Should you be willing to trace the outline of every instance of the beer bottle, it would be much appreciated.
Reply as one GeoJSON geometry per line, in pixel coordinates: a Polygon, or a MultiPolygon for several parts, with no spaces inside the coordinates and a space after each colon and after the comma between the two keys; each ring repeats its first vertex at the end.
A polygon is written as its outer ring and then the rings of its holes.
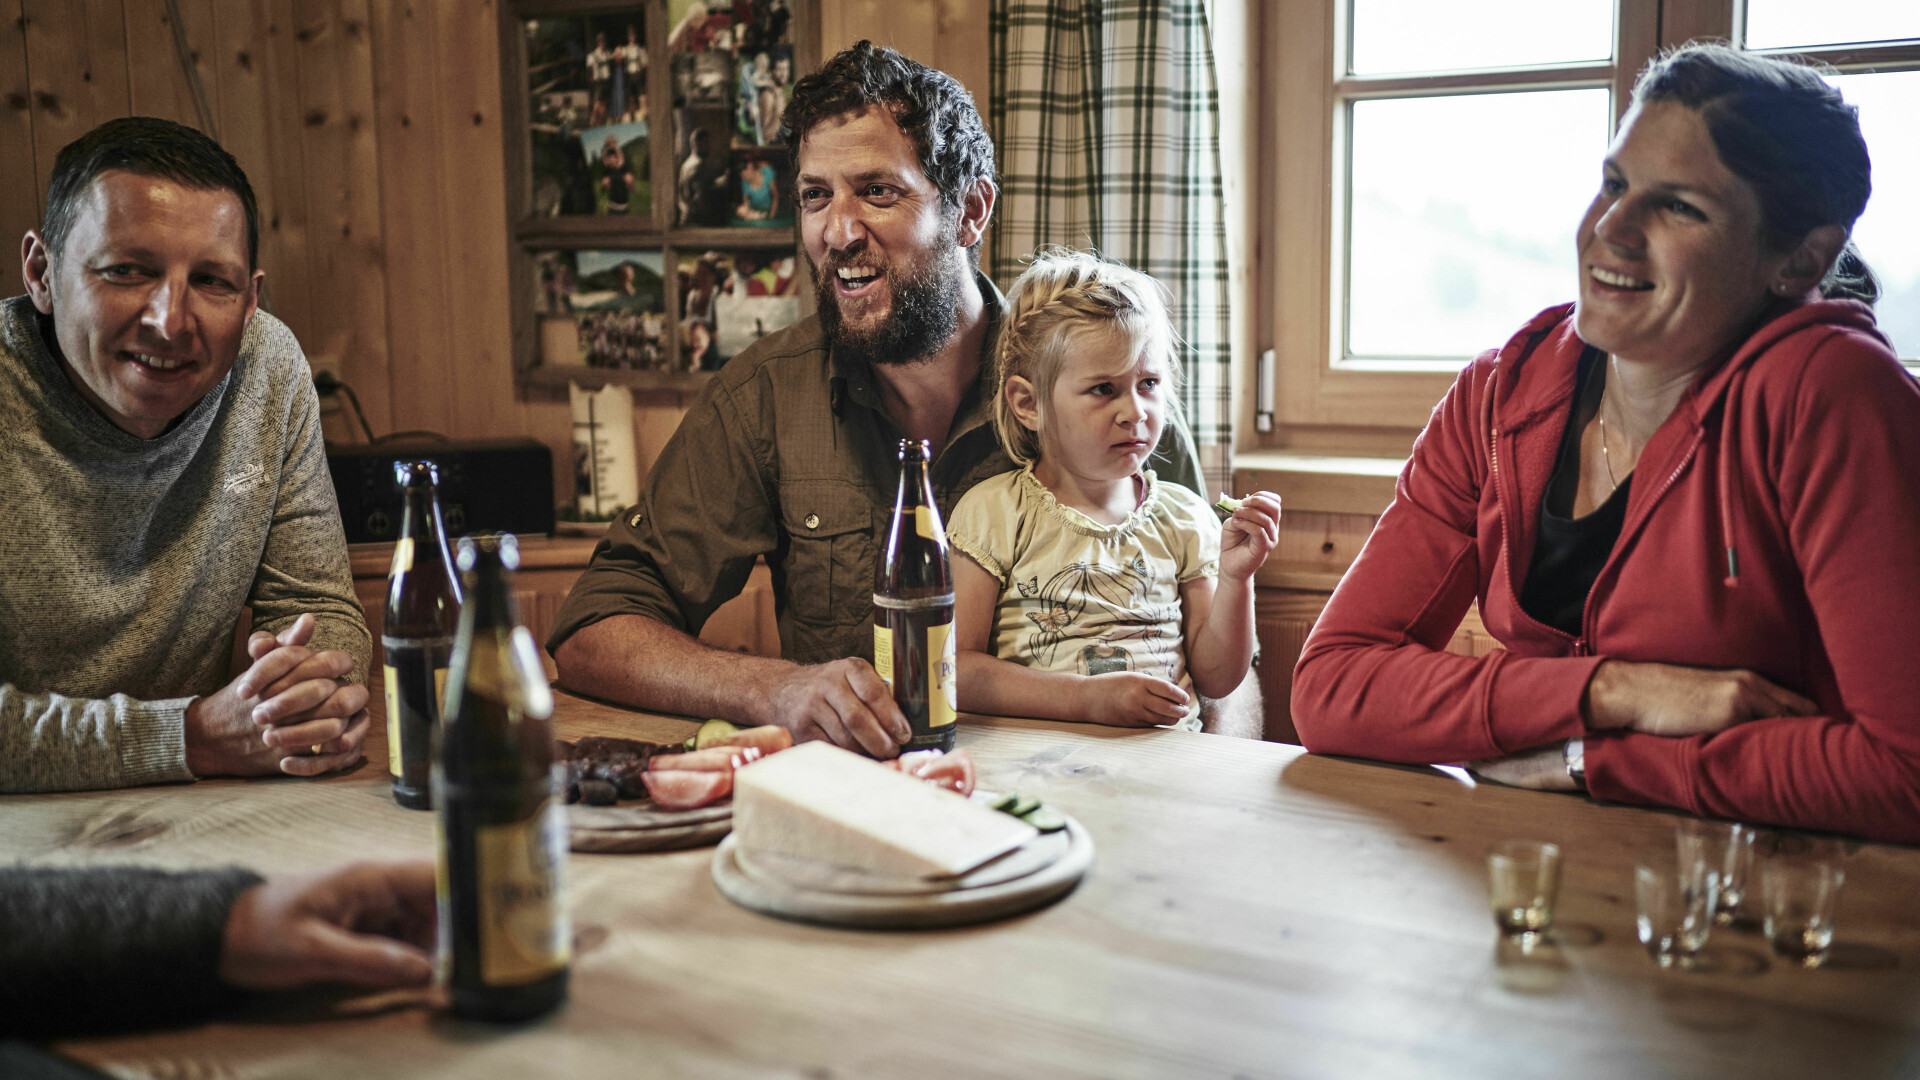
{"type": "Polygon", "coordinates": [[[442,722],[437,734],[432,776],[438,827],[439,962],[456,1017],[504,1022],[532,1018],[557,1006],[566,996],[572,944],[563,891],[568,844],[563,773],[554,766],[550,722],[553,698],[531,633],[517,622],[507,572],[518,566],[517,544],[511,536],[461,539],[459,559],[465,587],[442,722]]]}
{"type": "Polygon", "coordinates": [[[901,440],[898,448],[899,472],[894,509],[881,557],[876,565],[874,651],[875,669],[892,690],[894,699],[911,725],[912,737],[902,752],[926,749],[950,750],[954,746],[956,727],[956,656],[953,629],[954,600],[946,535],[928,475],[931,448],[926,441],[901,440]]]}
{"type": "Polygon", "coordinates": [[[395,462],[396,483],[404,489],[404,508],[390,572],[382,638],[389,761],[394,801],[407,808],[430,809],[431,734],[439,719],[459,612],[461,594],[447,542],[436,490],[438,471],[431,461],[395,462]]]}

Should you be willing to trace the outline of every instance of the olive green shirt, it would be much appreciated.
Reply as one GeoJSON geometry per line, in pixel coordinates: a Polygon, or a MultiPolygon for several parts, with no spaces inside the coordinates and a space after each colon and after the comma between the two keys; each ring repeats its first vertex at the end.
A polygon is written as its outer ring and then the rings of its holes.
{"type": "MultiPolygon", "coordinates": [[[[771,569],[782,656],[804,665],[872,655],[874,563],[896,494],[900,431],[886,411],[872,370],[832,356],[816,315],[758,341],[727,364],[704,389],[655,463],[638,504],[615,521],[557,615],[547,646],[553,653],[576,631],[613,615],[642,614],[695,636],[716,609],[739,593],[759,556],[771,569]]],[[[983,362],[977,382],[962,401],[949,440],[930,470],[935,494],[944,514],[977,482],[1015,467],[998,445],[987,407],[993,391],[991,366],[983,362]]],[[[1159,475],[1204,494],[1197,457],[1184,424],[1172,422],[1149,464],[1159,475]]],[[[994,325],[1005,299],[984,275],[976,275],[994,325]]]]}

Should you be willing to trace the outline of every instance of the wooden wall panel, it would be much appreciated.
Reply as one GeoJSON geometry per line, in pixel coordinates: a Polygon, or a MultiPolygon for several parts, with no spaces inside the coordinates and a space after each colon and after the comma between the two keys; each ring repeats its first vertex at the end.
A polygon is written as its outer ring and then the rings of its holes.
{"type": "MultiPolygon", "coordinates": [[[[267,308],[288,324],[312,357],[313,308],[310,292],[306,187],[308,174],[302,140],[291,0],[213,0],[213,63],[220,95],[213,105],[221,139],[247,173],[258,204],[260,236],[260,265],[266,272],[267,308]]],[[[326,424],[328,437],[339,438],[344,429],[335,420],[326,424]]]]}
{"type": "Polygon", "coordinates": [[[28,68],[23,5],[20,0],[0,0],[0,243],[0,266],[4,266],[6,286],[0,292],[11,296],[18,287],[11,264],[17,256],[20,238],[39,223],[41,189],[37,181],[36,148],[33,139],[32,85],[28,68]]]}
{"type": "MultiPolygon", "coordinates": [[[[123,13],[126,37],[132,46],[128,51],[129,110],[136,115],[163,117],[197,129],[202,127],[191,84],[183,72],[166,0],[124,0],[123,13]]],[[[185,27],[191,56],[210,110],[219,99],[218,72],[208,51],[214,41],[214,14],[212,0],[179,0],[178,4],[185,27]]],[[[220,122],[216,113],[214,121],[217,130],[220,122]]]]}
{"type": "Polygon", "coordinates": [[[309,163],[307,190],[311,320],[301,339],[313,366],[332,368],[352,386],[375,432],[392,431],[387,330],[388,306],[373,95],[372,53],[365,0],[297,3],[294,37],[304,159],[309,163]]]}
{"type": "Polygon", "coordinates": [[[57,150],[105,120],[129,113],[126,30],[121,0],[25,0],[22,16],[34,114],[33,131],[36,186],[43,194],[57,150]]]}

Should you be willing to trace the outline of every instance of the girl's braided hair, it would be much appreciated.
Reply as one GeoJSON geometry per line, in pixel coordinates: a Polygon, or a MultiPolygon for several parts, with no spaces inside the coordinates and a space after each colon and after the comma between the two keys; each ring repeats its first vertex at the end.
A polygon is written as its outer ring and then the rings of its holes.
{"type": "Polygon", "coordinates": [[[1039,459],[1039,434],[1018,421],[1007,402],[1007,379],[1019,375],[1032,385],[1043,416],[1065,361],[1068,342],[1083,334],[1110,334],[1116,350],[1124,346],[1132,358],[1148,352],[1163,358],[1169,427],[1180,409],[1178,341],[1167,312],[1167,289],[1151,276],[1094,254],[1058,247],[1043,248],[1008,291],[992,356],[994,371],[992,420],[1002,448],[1017,465],[1031,466],[1039,459]]]}

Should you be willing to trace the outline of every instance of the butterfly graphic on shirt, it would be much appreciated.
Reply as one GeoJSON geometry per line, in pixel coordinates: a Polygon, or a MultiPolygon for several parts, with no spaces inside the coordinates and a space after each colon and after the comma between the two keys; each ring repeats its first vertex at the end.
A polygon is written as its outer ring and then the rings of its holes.
{"type": "Polygon", "coordinates": [[[1082,667],[1121,671],[1110,654],[1116,649],[1133,652],[1116,643],[1127,641],[1139,642],[1151,663],[1172,674],[1173,645],[1161,625],[1168,615],[1164,605],[1150,605],[1147,599],[1154,578],[1143,558],[1136,556],[1118,568],[1083,560],[1067,565],[1041,586],[1036,576],[1014,583],[1026,607],[1039,609],[1024,612],[1034,628],[1026,635],[1025,650],[1040,666],[1053,667],[1056,653],[1069,639],[1097,641],[1101,663],[1089,664],[1092,654],[1081,651],[1082,667]],[[1076,627],[1089,613],[1101,618],[1099,633],[1074,632],[1076,627]]]}

